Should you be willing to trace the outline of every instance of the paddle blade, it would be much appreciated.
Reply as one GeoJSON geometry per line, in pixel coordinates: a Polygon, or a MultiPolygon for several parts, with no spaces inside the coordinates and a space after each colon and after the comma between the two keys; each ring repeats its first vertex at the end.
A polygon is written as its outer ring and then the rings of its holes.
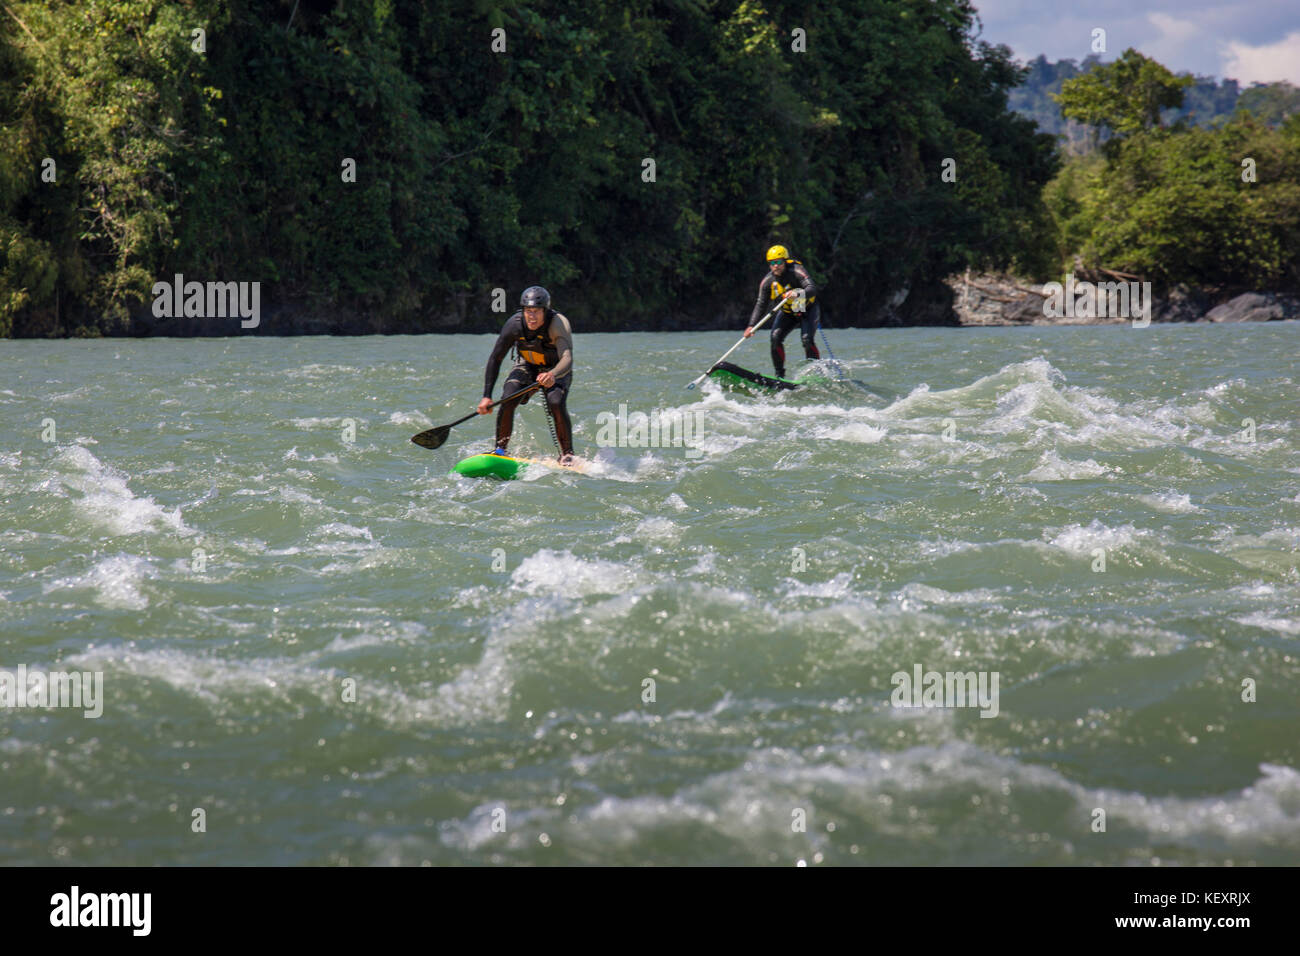
{"type": "Polygon", "coordinates": [[[422,432],[411,437],[411,442],[428,449],[436,449],[442,446],[448,437],[450,430],[450,426],[440,426],[422,432]]]}

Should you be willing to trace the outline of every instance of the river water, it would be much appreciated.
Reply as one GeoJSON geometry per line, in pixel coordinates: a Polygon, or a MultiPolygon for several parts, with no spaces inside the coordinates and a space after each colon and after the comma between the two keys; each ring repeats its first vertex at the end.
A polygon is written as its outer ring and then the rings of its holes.
{"type": "MultiPolygon", "coordinates": [[[[410,444],[409,435],[468,413],[478,397],[490,336],[1,342],[0,670],[102,675],[101,716],[9,696],[0,711],[0,862],[90,864],[1300,864],[1300,325],[829,330],[847,381],[769,397],[683,386],[735,341],[736,333],[583,335],[577,318],[571,406],[579,453],[596,459],[586,477],[534,466],[512,483],[449,475],[456,459],[492,448],[489,420],[466,422],[435,452],[410,444]],[[630,424],[652,413],[690,447],[654,447],[630,424]],[[962,702],[947,674],[971,674],[986,696],[962,702]]],[[[516,416],[518,453],[554,453],[540,401],[516,416]]],[[[765,342],[746,344],[731,360],[770,375],[765,342]]]]}

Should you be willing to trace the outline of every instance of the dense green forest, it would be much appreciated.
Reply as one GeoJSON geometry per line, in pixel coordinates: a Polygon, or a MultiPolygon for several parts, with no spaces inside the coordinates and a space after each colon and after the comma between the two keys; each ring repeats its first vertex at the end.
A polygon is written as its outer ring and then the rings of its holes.
{"type": "Polygon", "coordinates": [[[1078,271],[1109,269],[1142,276],[1166,286],[1178,283],[1227,290],[1254,288],[1300,289],[1300,114],[1293,114],[1274,129],[1250,112],[1238,110],[1231,119],[1210,129],[1193,126],[1185,119],[1166,125],[1167,112],[1181,108],[1194,79],[1176,75],[1130,48],[1115,61],[1065,81],[1057,99],[1065,116],[1094,129],[1111,133],[1098,152],[1072,158],[1043,192],[1054,222],[1059,262],[1078,271]]]}
{"type": "Polygon", "coordinates": [[[0,326],[17,334],[169,332],[149,311],[151,283],[182,272],[187,279],[263,282],[263,303],[296,304],[358,332],[491,327],[491,291],[542,282],[588,329],[707,322],[724,309],[748,309],[770,243],[784,241],[826,282],[828,306],[848,318],[969,264],[1010,264],[1046,225],[1038,192],[1054,171],[1054,143],[1006,108],[1007,93],[1021,78],[1008,52],[972,39],[973,8],[966,0],[851,0],[834,4],[632,0],[535,3],[164,0],[7,1],[0,22],[0,251],[0,326]],[[946,158],[955,159],[956,182],[940,178],[946,158]],[[41,178],[45,158],[55,161],[56,182],[41,178]],[[348,158],[356,161],[355,183],[343,181],[348,158]]]}
{"type": "MultiPolygon", "coordinates": [[[[1267,125],[1278,126],[1289,116],[1300,114],[1300,89],[1285,81],[1267,84],[1258,83],[1243,91],[1236,80],[1197,76],[1185,88],[1181,105],[1161,110],[1161,124],[1171,126],[1181,121],[1190,126],[1215,128],[1231,120],[1239,109],[1252,114],[1267,125]]],[[[1041,130],[1062,137],[1065,151],[1076,154],[1087,152],[1096,147],[1094,131],[1087,126],[1064,116],[1054,96],[1059,94],[1065,82],[1102,65],[1101,58],[1094,53],[1079,63],[1069,58],[1054,62],[1041,55],[1030,61],[1022,83],[1010,92],[1009,104],[1012,109],[1037,123],[1041,130]]]]}
{"type": "Polygon", "coordinates": [[[1205,131],[1170,117],[1221,108],[1229,89],[1179,82],[1163,112],[1129,130],[1123,112],[1064,105],[1045,132],[1010,108],[1007,98],[1058,92],[1104,68],[1018,67],[1007,48],[984,43],[969,0],[844,0],[835,4],[700,0],[558,0],[549,3],[425,0],[0,0],[0,335],[240,334],[237,318],[193,322],[153,314],[155,281],[261,282],[262,332],[494,330],[493,289],[505,289],[510,311],[522,287],[541,282],[582,329],[717,327],[747,314],[769,244],[786,243],[822,283],[829,322],[945,321],[944,277],[971,267],[1047,279],[1077,261],[1167,278],[1212,272],[1223,283],[1290,282],[1296,268],[1282,260],[1297,225],[1297,124],[1286,88],[1257,94],[1258,120],[1242,116],[1205,131]],[[1060,117],[1071,117],[1104,149],[1062,163],[1060,117]],[[1259,182],[1241,182],[1241,149],[1258,156],[1259,182]]]}

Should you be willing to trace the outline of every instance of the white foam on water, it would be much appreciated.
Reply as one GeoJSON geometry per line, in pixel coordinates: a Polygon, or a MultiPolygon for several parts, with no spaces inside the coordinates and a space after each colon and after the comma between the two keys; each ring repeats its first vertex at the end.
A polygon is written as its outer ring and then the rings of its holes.
{"type": "MultiPolygon", "coordinates": [[[[995,434],[1014,439],[1015,447],[1047,447],[1054,455],[1060,447],[1078,445],[1123,450],[1215,441],[1213,407],[1201,401],[1184,408],[1176,403],[1157,405],[1145,401],[1126,406],[1094,390],[1066,386],[1063,374],[1043,358],[1013,364],[965,386],[933,393],[923,385],[882,411],[883,418],[907,420],[913,427],[935,422],[934,433],[940,430],[938,423],[963,411],[962,433],[995,434]]],[[[1090,459],[1072,471],[1049,457],[1029,480],[1065,480],[1071,477],[1097,477],[1084,471],[1107,468],[1090,459]]]]}
{"type": "Polygon", "coordinates": [[[1258,582],[1248,585],[1239,585],[1229,589],[1231,593],[1239,594],[1248,597],[1266,597],[1276,594],[1276,588],[1272,585],[1258,582]]]}
{"type": "Polygon", "coordinates": [[[907,395],[887,407],[882,413],[896,416],[911,417],[928,412],[947,412],[957,405],[976,406],[985,404],[1002,389],[1014,390],[1021,385],[1038,384],[1049,385],[1064,384],[1065,376],[1042,356],[1031,360],[1008,364],[995,372],[977,379],[968,385],[932,392],[928,384],[919,384],[907,395]]]}
{"type": "Polygon", "coordinates": [[[1300,551],[1300,527],[1294,528],[1281,527],[1269,529],[1258,534],[1240,533],[1229,527],[1218,527],[1215,532],[1214,537],[1221,542],[1225,549],[1233,550],[1249,548],[1279,548],[1284,551],[1300,551]]]}
{"type": "Polygon", "coordinates": [[[1185,408],[1177,409],[1181,414],[1195,423],[1210,426],[1215,425],[1216,419],[1213,407],[1207,401],[1200,401],[1185,408]]]}
{"type": "Polygon", "coordinates": [[[1030,481],[1058,481],[1096,478],[1114,472],[1112,468],[1098,463],[1090,458],[1083,461],[1074,461],[1062,459],[1055,450],[1048,450],[1042,454],[1035,468],[1025,475],[1024,479],[1030,481]]]}
{"type": "Polygon", "coordinates": [[[360,528],[341,522],[331,522],[313,529],[312,534],[333,535],[344,537],[361,538],[371,543],[374,539],[369,529],[364,527],[360,528]]]}
{"type": "Polygon", "coordinates": [[[298,452],[297,446],[294,446],[282,456],[282,459],[288,461],[321,462],[321,461],[336,464],[340,461],[335,453],[328,453],[318,456],[308,454],[304,455],[298,452]]]}
{"type": "Polygon", "coordinates": [[[1172,492],[1164,492],[1156,494],[1136,496],[1137,500],[1157,511],[1174,514],[1198,512],[1203,510],[1192,504],[1189,495],[1172,492]]]}
{"type": "Polygon", "coordinates": [[[712,578],[716,573],[716,564],[717,556],[716,552],[710,551],[699,556],[694,566],[693,566],[684,573],[689,576],[708,576],[712,578]]]}
{"type": "Polygon", "coordinates": [[[319,505],[324,503],[321,499],[315,498],[300,489],[290,486],[283,486],[273,490],[278,493],[279,500],[286,502],[319,505]]]}
{"type": "Polygon", "coordinates": [[[600,594],[616,594],[625,591],[635,583],[635,576],[625,565],[597,559],[585,560],[566,550],[558,552],[548,548],[540,550],[524,559],[511,575],[511,586],[529,594],[577,598],[600,594]]]}
{"type": "Polygon", "coordinates": [[[1281,634],[1294,635],[1300,635],[1300,619],[1292,619],[1275,617],[1263,612],[1256,612],[1245,616],[1232,618],[1236,622],[1248,626],[1271,630],[1281,634]]]}
{"type": "Polygon", "coordinates": [[[674,543],[680,539],[682,531],[674,522],[667,518],[658,516],[653,516],[641,520],[633,531],[630,538],[622,536],[614,540],[617,542],[631,540],[647,542],[657,544],[667,544],[674,543]]]}
{"type": "Polygon", "coordinates": [[[1008,545],[1032,549],[1045,549],[1050,547],[1042,541],[1013,538],[1003,538],[992,541],[973,542],[960,539],[950,540],[926,540],[917,543],[917,555],[928,558],[936,557],[941,558],[970,551],[978,551],[988,548],[1008,546],[1008,545]]]}
{"type": "MultiPolygon", "coordinates": [[[[1068,525],[1054,536],[1047,540],[1050,545],[1078,554],[1089,554],[1093,549],[1100,548],[1112,550],[1133,544],[1137,539],[1138,532],[1130,523],[1111,529],[1096,518],[1085,527],[1078,524],[1068,525]]],[[[1050,533],[1045,530],[1044,539],[1050,533]]]]}
{"type": "Polygon", "coordinates": [[[415,428],[421,431],[433,427],[431,420],[423,414],[414,412],[394,411],[389,416],[387,423],[389,424],[415,428]]]}
{"type": "Polygon", "coordinates": [[[512,808],[503,801],[494,801],[475,806],[464,819],[453,819],[441,823],[439,838],[444,845],[471,852],[479,852],[496,846],[503,850],[519,851],[525,848],[519,831],[530,832],[532,846],[538,842],[537,827],[551,816],[546,810],[512,808]],[[505,824],[505,831],[499,829],[498,820],[505,824]]]}
{"type": "Polygon", "coordinates": [[[1152,798],[1125,792],[1096,791],[1097,806],[1107,806],[1109,815],[1146,830],[1155,844],[1179,843],[1199,852],[1207,838],[1223,841],[1247,852],[1256,848],[1288,849],[1293,853],[1300,850],[1300,774],[1294,768],[1264,763],[1259,766],[1261,777],[1253,784],[1234,794],[1188,799],[1170,797],[1152,798]]]}
{"type": "MultiPolygon", "coordinates": [[[[360,540],[352,538],[332,538],[327,540],[314,542],[307,553],[328,557],[355,558],[358,554],[371,559],[384,550],[383,546],[368,539],[360,540]]],[[[346,565],[346,570],[355,570],[354,565],[346,565]]],[[[332,566],[324,570],[338,570],[332,566]]],[[[318,532],[313,532],[314,538],[318,532]]]]}
{"type": "Polygon", "coordinates": [[[139,590],[143,581],[157,577],[157,572],[148,560],[135,555],[120,554],[102,559],[85,573],[62,578],[44,585],[43,590],[45,594],[62,590],[94,590],[94,600],[103,607],[142,610],[149,606],[149,599],[139,590]]]}
{"type": "MultiPolygon", "coordinates": [[[[555,594],[544,588],[545,596],[516,603],[500,615],[495,615],[485,630],[481,656],[477,662],[462,669],[455,678],[439,686],[425,708],[441,724],[466,724],[484,721],[497,722],[507,720],[516,671],[521,665],[517,646],[534,641],[539,628],[549,621],[568,614],[571,607],[570,594],[555,594]]],[[[524,562],[535,562],[525,576],[533,580],[551,581],[558,567],[546,557],[555,553],[542,551],[524,562]]],[[[573,564],[561,562],[563,566],[574,568],[573,564]]],[[[576,561],[572,556],[565,553],[564,557],[576,561]]],[[[580,581],[578,590],[585,590],[580,581]]],[[[604,577],[600,572],[593,577],[604,577]]]]}
{"type": "MultiPolygon", "coordinates": [[[[1154,407],[1148,401],[1126,406],[1105,395],[1083,388],[1059,389],[1049,381],[1035,381],[1018,386],[998,399],[998,414],[988,422],[993,431],[1009,434],[1033,428],[1033,444],[1064,444],[1123,449],[1154,447],[1186,441],[1191,431],[1187,423],[1188,413],[1176,404],[1166,404],[1154,407]]],[[[1206,424],[1213,422],[1212,410],[1207,406],[1195,409],[1194,416],[1208,416],[1206,424]]]]}
{"type": "MultiPolygon", "coordinates": [[[[65,659],[68,664],[83,670],[100,670],[106,673],[106,685],[116,675],[124,674],[161,682],[218,713],[247,712],[250,706],[282,709],[296,713],[298,706],[292,695],[313,697],[327,711],[337,709],[342,678],[348,674],[312,666],[339,648],[307,652],[297,657],[265,657],[243,660],[229,660],[209,654],[171,649],[138,650],[116,644],[99,646],[65,659]]],[[[476,690],[488,704],[485,708],[458,708],[438,699],[413,695],[397,686],[369,682],[354,707],[394,728],[454,724],[487,717],[492,710],[505,708],[505,700],[490,696],[501,689],[489,683],[476,690]]],[[[114,706],[111,695],[107,707],[114,706]]]]}
{"type": "MultiPolygon", "coordinates": [[[[1237,792],[1197,798],[1149,797],[1127,791],[1085,787],[1050,768],[999,755],[967,743],[955,741],[896,752],[869,751],[829,744],[822,753],[769,747],[752,752],[741,767],[687,783],[668,795],[612,796],[581,807],[536,806],[510,815],[511,843],[494,834],[505,853],[531,850],[544,832],[572,858],[608,859],[611,852],[639,855],[658,842],[663,831],[705,830],[725,843],[735,858],[763,864],[852,860],[849,849],[829,835],[826,824],[850,819],[867,832],[906,845],[894,858],[874,861],[900,864],[923,853],[928,863],[962,864],[979,844],[998,845],[1024,862],[1087,863],[1109,852],[1113,862],[1151,863],[1155,857],[1181,853],[1203,858],[1210,842],[1214,858],[1293,853],[1300,848],[1300,776],[1293,768],[1262,763],[1259,780],[1237,792]],[[1106,807],[1109,828],[1127,827],[1146,837],[1112,850],[1099,847],[1089,829],[1092,807],[1106,807]],[[808,830],[791,844],[791,808],[804,809],[808,830]],[[1051,828],[1052,841],[1035,840],[1035,831],[1051,828]]],[[[443,829],[444,843],[472,853],[487,845],[492,803],[485,803],[443,829]]],[[[617,755],[571,756],[571,772],[589,784],[617,772],[617,755]]]]}
{"type": "Polygon", "coordinates": [[[321,651],[322,655],[351,652],[361,648],[393,643],[408,645],[414,645],[429,637],[429,628],[419,622],[409,621],[401,621],[389,627],[365,627],[360,634],[347,636],[341,635],[335,637],[321,651]]]}
{"type": "Polygon", "coordinates": [[[725,434],[712,430],[706,429],[704,435],[695,439],[695,447],[707,457],[722,457],[748,445],[758,442],[759,438],[744,434],[725,434]]]}
{"type": "Polygon", "coordinates": [[[1126,450],[1188,444],[1192,428],[1175,420],[1178,416],[1167,406],[1151,409],[1142,406],[1148,403],[1139,403],[1133,410],[1090,414],[1090,422],[1065,436],[1070,443],[1126,450]]]}
{"type": "Polygon", "coordinates": [[[1279,527],[1263,532],[1260,536],[1261,542],[1274,543],[1291,550],[1300,550],[1300,527],[1279,527]]]}
{"type": "Polygon", "coordinates": [[[8,473],[0,476],[0,491],[7,494],[19,492],[21,486],[20,482],[14,480],[21,472],[21,452],[6,453],[0,452],[0,467],[8,473]]]}
{"type": "Polygon", "coordinates": [[[1067,432],[1072,427],[1088,423],[1086,413],[1075,403],[1068,400],[1050,383],[1037,381],[1020,384],[998,397],[996,404],[997,413],[988,422],[989,427],[1000,433],[1019,432],[1031,427],[1044,428],[1067,432]]]}
{"type": "Polygon", "coordinates": [[[1008,544],[1025,545],[1031,543],[1018,539],[1004,539],[994,542],[984,542],[980,543],[967,541],[961,539],[951,540],[941,540],[925,540],[918,542],[918,554],[927,558],[941,558],[992,545],[1008,544]]]}
{"type": "Polygon", "coordinates": [[[1204,390],[1204,395],[1216,397],[1221,396],[1231,389],[1236,388],[1243,388],[1246,384],[1244,380],[1240,378],[1234,378],[1219,383],[1204,390]]]}
{"type": "Polygon", "coordinates": [[[124,674],[163,682],[188,696],[213,704],[226,700],[232,693],[256,690],[278,698],[283,698],[289,680],[305,681],[312,676],[323,681],[325,675],[311,675],[296,662],[280,658],[245,661],[228,661],[220,658],[174,649],[154,649],[142,651],[119,645],[102,645],[67,658],[67,662],[85,670],[103,670],[106,676],[124,674]]]}
{"type": "Polygon", "coordinates": [[[332,380],[345,376],[354,376],[358,374],[358,367],[354,366],[332,365],[314,363],[294,369],[285,369],[280,374],[290,378],[324,378],[332,380]]]}
{"type": "MultiPolygon", "coordinates": [[[[639,455],[634,463],[630,465],[629,480],[638,481],[667,476],[673,474],[679,467],[675,460],[671,463],[665,459],[658,457],[653,452],[647,451],[639,455]]],[[[707,451],[707,446],[700,446],[702,450],[707,451]]]]}
{"type": "MultiPolygon", "coordinates": [[[[290,419],[289,423],[300,429],[317,429],[329,427],[335,430],[340,429],[349,418],[340,416],[338,417],[319,417],[297,418],[290,419]]],[[[361,424],[357,419],[351,417],[351,421],[361,424]]]]}
{"type": "Polygon", "coordinates": [[[872,444],[879,443],[889,434],[888,429],[875,427],[865,423],[851,423],[829,428],[820,427],[814,431],[814,437],[863,444],[872,444]]]}
{"type": "Polygon", "coordinates": [[[918,601],[924,604],[978,604],[983,605],[997,601],[998,597],[993,591],[983,588],[960,592],[950,592],[940,588],[917,582],[913,582],[904,586],[890,597],[900,601],[918,601]]]}
{"type": "Polygon", "coordinates": [[[56,460],[61,467],[57,477],[64,488],[79,493],[81,497],[74,502],[74,507],[85,520],[116,535],[129,535],[161,530],[184,535],[196,533],[184,524],[179,507],[169,510],[159,505],[149,496],[137,497],[130,489],[124,475],[116,469],[103,463],[88,449],[78,446],[61,448],[56,460]]]}
{"type": "Polygon", "coordinates": [[[853,576],[851,572],[841,572],[828,581],[818,582],[808,582],[787,578],[783,585],[783,596],[787,598],[809,597],[845,599],[856,597],[857,594],[853,586],[853,576]]]}

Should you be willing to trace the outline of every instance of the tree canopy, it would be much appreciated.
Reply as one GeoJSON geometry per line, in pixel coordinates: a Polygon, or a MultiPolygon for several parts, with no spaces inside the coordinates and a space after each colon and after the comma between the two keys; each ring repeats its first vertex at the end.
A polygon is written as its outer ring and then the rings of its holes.
{"type": "Polygon", "coordinates": [[[492,327],[491,292],[543,282],[593,330],[707,323],[747,307],[768,244],[785,242],[825,281],[827,306],[843,322],[858,321],[897,293],[963,268],[1041,259],[1046,218],[1038,192],[1056,169],[1055,143],[1007,108],[1007,94],[1023,76],[1007,49],[981,43],[969,0],[849,0],[834,4],[748,0],[555,0],[549,3],[431,0],[330,3],[323,0],[7,0],[0,27],[0,334],[168,333],[149,313],[151,283],[180,272],[188,279],[262,281],[263,300],[335,316],[351,332],[492,327]],[[355,161],[355,182],[344,179],[344,160],[355,161]],[[955,180],[942,178],[946,159],[955,162],[955,180]]]}

